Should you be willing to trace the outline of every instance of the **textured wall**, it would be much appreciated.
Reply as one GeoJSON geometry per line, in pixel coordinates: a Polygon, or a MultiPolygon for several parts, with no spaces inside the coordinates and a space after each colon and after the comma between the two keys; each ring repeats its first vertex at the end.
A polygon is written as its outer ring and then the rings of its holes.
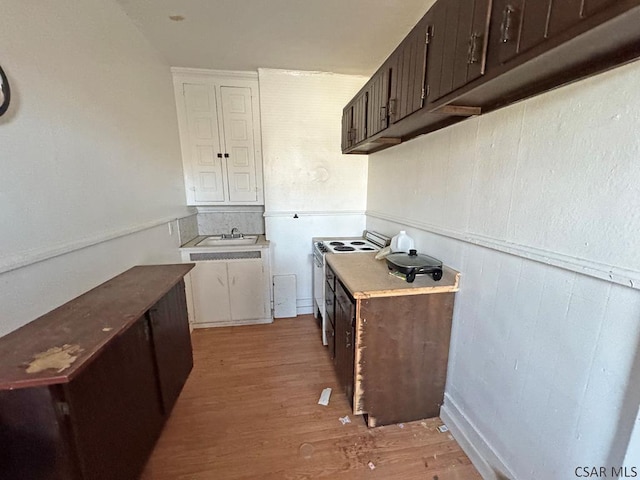
{"type": "Polygon", "coordinates": [[[265,224],[267,237],[272,241],[273,275],[295,274],[297,278],[298,313],[310,313],[312,304],[312,267],[311,256],[312,236],[361,235],[365,224],[364,212],[366,203],[367,159],[362,156],[343,156],[340,151],[342,109],[367,80],[363,77],[313,72],[296,72],[277,70],[259,69],[265,188],[265,224]]]}
{"type": "Polygon", "coordinates": [[[7,332],[137,262],[160,261],[175,257],[168,249],[177,243],[177,235],[170,235],[167,226],[155,227],[186,212],[177,126],[170,71],[113,0],[71,0],[63,2],[22,2],[0,0],[1,63],[11,82],[13,102],[7,115],[0,118],[0,253],[1,290],[0,334],[7,332]],[[113,247],[98,246],[91,256],[92,245],[112,241],[113,247]],[[84,248],[80,257],[69,253],[84,248]],[[45,260],[54,256],[59,259],[52,263],[45,260]],[[82,257],[82,263],[71,263],[82,257]],[[114,239],[127,238],[123,243],[114,239]]]}
{"type": "Polygon", "coordinates": [[[640,97],[636,91],[640,64],[635,63],[412,141],[369,157],[368,226],[395,234],[402,226],[415,238],[418,250],[435,255],[463,273],[456,306],[444,416],[457,424],[458,437],[466,438],[484,457],[520,480],[574,478],[574,468],[583,465],[621,465],[637,414],[640,391],[635,385],[640,371],[640,293],[637,282],[640,263],[637,234],[640,229],[640,112],[640,97]]]}

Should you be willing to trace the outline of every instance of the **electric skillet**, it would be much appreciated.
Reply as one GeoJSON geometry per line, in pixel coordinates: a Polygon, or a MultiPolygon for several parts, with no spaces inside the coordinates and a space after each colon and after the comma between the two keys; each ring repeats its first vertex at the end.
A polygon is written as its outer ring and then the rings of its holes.
{"type": "Polygon", "coordinates": [[[392,253],[386,256],[386,259],[389,270],[397,271],[405,275],[407,283],[412,283],[415,279],[416,275],[426,274],[430,274],[434,281],[439,281],[442,277],[443,273],[441,261],[430,256],[422,254],[418,254],[416,249],[411,249],[409,253],[401,252],[392,253]]]}

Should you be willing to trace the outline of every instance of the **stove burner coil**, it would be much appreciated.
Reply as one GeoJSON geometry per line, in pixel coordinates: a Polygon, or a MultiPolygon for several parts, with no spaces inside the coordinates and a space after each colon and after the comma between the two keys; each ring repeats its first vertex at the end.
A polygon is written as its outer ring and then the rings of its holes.
{"type": "Polygon", "coordinates": [[[337,241],[333,241],[329,243],[329,245],[334,246],[344,246],[344,242],[337,241]]]}
{"type": "Polygon", "coordinates": [[[335,246],[334,250],[337,251],[342,252],[355,251],[355,248],[350,246],[338,245],[340,246],[335,246]]]}

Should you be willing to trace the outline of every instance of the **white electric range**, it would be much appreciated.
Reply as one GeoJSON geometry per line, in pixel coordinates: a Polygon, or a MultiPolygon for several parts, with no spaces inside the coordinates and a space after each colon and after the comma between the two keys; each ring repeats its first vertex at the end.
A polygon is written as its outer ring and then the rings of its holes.
{"type": "Polygon", "coordinates": [[[390,238],[379,233],[365,230],[362,237],[335,237],[313,238],[314,272],[313,279],[314,301],[314,316],[321,319],[322,325],[322,337],[323,345],[327,345],[327,340],[325,332],[326,311],[325,306],[325,261],[324,256],[329,253],[340,254],[367,253],[376,252],[390,243],[390,238]]]}

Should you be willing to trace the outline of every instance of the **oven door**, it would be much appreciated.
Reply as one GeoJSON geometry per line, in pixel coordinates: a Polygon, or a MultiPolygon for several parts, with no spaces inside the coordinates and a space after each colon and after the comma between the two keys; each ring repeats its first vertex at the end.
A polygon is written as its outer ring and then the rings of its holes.
{"type": "Polygon", "coordinates": [[[314,310],[314,314],[318,319],[318,314],[322,321],[322,337],[323,345],[327,345],[327,341],[325,332],[324,323],[326,316],[325,312],[324,279],[325,275],[324,264],[324,254],[314,247],[313,257],[314,255],[313,277],[313,286],[315,307],[314,310]]]}

